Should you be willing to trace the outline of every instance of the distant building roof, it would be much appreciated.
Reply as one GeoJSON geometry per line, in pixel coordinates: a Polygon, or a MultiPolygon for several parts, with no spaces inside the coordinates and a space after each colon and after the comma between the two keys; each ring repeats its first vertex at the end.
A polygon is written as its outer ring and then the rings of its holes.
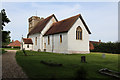
{"type": "Polygon", "coordinates": [[[96,44],[100,44],[101,42],[101,40],[97,41],[89,41],[94,44],[95,43],[96,44]]]}
{"type": "Polygon", "coordinates": [[[23,38],[23,42],[26,44],[33,44],[32,39],[30,38],[23,38]]]}
{"type": "Polygon", "coordinates": [[[16,41],[11,41],[13,42],[6,46],[10,46],[14,47],[15,46],[19,46],[20,48],[20,43],[17,39],[16,41]]]}
{"type": "Polygon", "coordinates": [[[92,41],[89,41],[89,49],[92,50],[94,49],[94,45],[90,42],[92,41]]]}
{"type": "Polygon", "coordinates": [[[84,25],[89,34],[91,34],[91,33],[83,19],[81,15],[79,14],[75,16],[73,16],[71,17],[57,22],[53,23],[53,25],[51,27],[45,34],[46,35],[56,34],[57,33],[68,32],[69,30],[78,18],[79,18],[83,21],[82,22],[84,25]]]}
{"type": "Polygon", "coordinates": [[[89,41],[89,49],[92,50],[94,49],[94,45],[92,44],[98,44],[98,46],[101,42],[102,44],[101,40],[97,41],[89,41]]]}

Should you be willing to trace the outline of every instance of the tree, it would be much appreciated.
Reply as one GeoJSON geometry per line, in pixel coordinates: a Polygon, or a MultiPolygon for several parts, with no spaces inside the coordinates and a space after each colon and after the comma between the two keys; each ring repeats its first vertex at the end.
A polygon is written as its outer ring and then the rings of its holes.
{"type": "Polygon", "coordinates": [[[3,26],[5,26],[5,23],[9,23],[10,21],[6,14],[5,9],[2,9],[0,15],[2,15],[2,25],[1,30],[3,30],[3,26]]]}
{"type": "Polygon", "coordinates": [[[10,35],[10,31],[2,31],[2,46],[5,46],[9,44],[10,42],[10,38],[9,33],[10,35]]]}
{"type": "Polygon", "coordinates": [[[6,14],[5,9],[2,9],[0,13],[0,14],[2,17],[2,22],[1,20],[2,24],[1,22],[2,26],[0,29],[0,30],[2,33],[2,46],[5,46],[9,44],[10,42],[10,35],[9,37],[10,31],[3,31],[3,26],[5,26],[5,23],[9,23],[10,21],[6,14]]]}

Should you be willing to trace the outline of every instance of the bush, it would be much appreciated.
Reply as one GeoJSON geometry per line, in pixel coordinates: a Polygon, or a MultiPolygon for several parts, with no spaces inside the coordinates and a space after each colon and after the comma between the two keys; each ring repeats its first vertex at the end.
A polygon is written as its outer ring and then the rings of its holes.
{"type": "Polygon", "coordinates": [[[0,49],[0,53],[1,51],[0,55],[2,52],[2,54],[6,52],[8,52],[3,49],[0,49]]]}
{"type": "MultiPolygon", "coordinates": [[[[11,46],[2,46],[2,48],[12,48],[11,46]]],[[[14,48],[19,48],[20,50],[20,47],[18,46],[17,46],[13,47],[14,48]]]]}
{"type": "Polygon", "coordinates": [[[94,46],[94,50],[90,50],[93,52],[103,52],[107,53],[120,54],[120,42],[112,43],[113,42],[109,42],[107,43],[103,43],[97,44],[93,44],[94,46]]]}
{"type": "Polygon", "coordinates": [[[13,47],[15,48],[19,48],[20,50],[20,47],[18,46],[13,47]]]}

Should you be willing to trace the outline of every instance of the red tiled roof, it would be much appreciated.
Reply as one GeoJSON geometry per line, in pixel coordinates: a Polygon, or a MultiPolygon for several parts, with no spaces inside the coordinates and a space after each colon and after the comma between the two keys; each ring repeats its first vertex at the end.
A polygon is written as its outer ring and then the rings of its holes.
{"type": "Polygon", "coordinates": [[[33,44],[32,39],[30,38],[23,38],[23,42],[26,44],[33,44]]]}
{"type": "Polygon", "coordinates": [[[51,18],[54,17],[56,20],[57,22],[57,20],[54,14],[52,14],[52,15],[44,19],[39,22],[38,23],[28,34],[29,35],[37,33],[40,33],[44,28],[51,18]]]}
{"type": "Polygon", "coordinates": [[[100,44],[102,42],[94,41],[90,41],[93,45],[95,43],[96,44],[100,44]]]}
{"type": "Polygon", "coordinates": [[[82,21],[89,34],[91,34],[91,33],[84,21],[81,15],[79,14],[77,15],[66,19],[53,23],[53,24],[49,30],[45,33],[45,35],[49,35],[59,33],[65,32],[69,31],[69,30],[78,18],[80,18],[82,21]]]}
{"type": "Polygon", "coordinates": [[[6,46],[13,46],[11,47],[18,46],[20,47],[20,42],[17,40],[13,42],[6,46]]]}
{"type": "Polygon", "coordinates": [[[99,45],[99,44],[104,42],[101,42],[101,40],[97,41],[89,41],[89,46],[90,50],[93,50],[94,49],[94,45],[92,44],[96,44],[99,45]]]}

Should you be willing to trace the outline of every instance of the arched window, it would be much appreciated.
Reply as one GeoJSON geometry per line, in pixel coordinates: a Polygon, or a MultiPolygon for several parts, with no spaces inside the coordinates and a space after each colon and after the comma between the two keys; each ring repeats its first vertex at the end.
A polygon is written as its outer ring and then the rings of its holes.
{"type": "Polygon", "coordinates": [[[28,43],[27,48],[29,48],[29,44],[28,43]]]}
{"type": "Polygon", "coordinates": [[[82,30],[80,26],[78,26],[76,30],[76,39],[78,40],[82,40],[82,30]]]}

